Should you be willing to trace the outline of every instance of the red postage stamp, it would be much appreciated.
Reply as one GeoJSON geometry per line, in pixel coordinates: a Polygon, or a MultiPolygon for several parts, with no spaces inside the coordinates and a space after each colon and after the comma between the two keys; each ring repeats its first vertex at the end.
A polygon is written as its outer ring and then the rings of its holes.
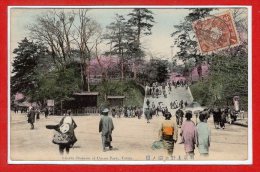
{"type": "Polygon", "coordinates": [[[230,12],[226,12],[221,14],[212,16],[210,17],[195,21],[193,24],[193,28],[198,41],[199,47],[202,54],[209,53],[238,45],[239,43],[239,38],[234,21],[232,14],[230,12]]]}

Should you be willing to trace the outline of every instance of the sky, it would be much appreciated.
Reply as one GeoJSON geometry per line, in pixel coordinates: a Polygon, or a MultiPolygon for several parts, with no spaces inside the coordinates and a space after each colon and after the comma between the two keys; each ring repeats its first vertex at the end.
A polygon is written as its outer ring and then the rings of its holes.
{"type": "MultiPolygon", "coordinates": [[[[154,18],[155,22],[152,31],[152,35],[148,36],[142,37],[141,42],[147,53],[157,57],[162,57],[169,58],[171,55],[171,47],[173,44],[173,38],[169,35],[174,31],[173,26],[177,24],[188,14],[188,10],[184,9],[150,9],[154,14],[154,18]]],[[[10,11],[10,43],[10,49],[11,51],[18,46],[18,42],[22,40],[25,37],[29,37],[29,33],[26,27],[30,24],[33,24],[36,20],[37,16],[42,14],[49,9],[19,9],[15,8],[10,11]]],[[[126,15],[133,10],[131,9],[91,9],[87,14],[93,19],[94,19],[104,28],[112,22],[114,18],[116,13],[122,15],[126,15]]],[[[12,58],[14,56],[11,52],[12,58]]]]}
{"type": "MultiPolygon", "coordinates": [[[[189,9],[173,8],[156,8],[150,9],[154,14],[154,18],[155,22],[152,31],[152,35],[148,36],[142,37],[141,42],[147,54],[151,54],[155,57],[163,58],[171,60],[171,57],[175,55],[178,49],[175,47],[171,50],[171,45],[172,47],[175,39],[170,36],[174,31],[173,26],[179,24],[189,12],[189,9]]],[[[11,58],[15,57],[12,52],[18,45],[18,43],[25,37],[29,38],[29,33],[26,27],[27,26],[36,22],[37,16],[45,13],[50,9],[34,8],[11,8],[10,13],[10,42],[11,58]]],[[[94,19],[104,28],[112,22],[114,18],[116,13],[122,15],[126,15],[133,10],[131,9],[114,9],[110,8],[96,9],[96,8],[88,11],[88,16],[94,19]]],[[[67,9],[68,12],[71,9],[67,9]]]]}

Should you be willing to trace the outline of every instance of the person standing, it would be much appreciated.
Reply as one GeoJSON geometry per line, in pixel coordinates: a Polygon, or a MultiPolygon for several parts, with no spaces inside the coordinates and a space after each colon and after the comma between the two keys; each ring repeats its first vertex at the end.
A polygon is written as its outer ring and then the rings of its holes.
{"type": "Polygon", "coordinates": [[[150,105],[150,100],[148,99],[147,98],[146,103],[147,107],[151,106],[150,105]]]}
{"type": "Polygon", "coordinates": [[[152,102],[152,108],[155,108],[155,104],[156,103],[152,102]]]}
{"type": "Polygon", "coordinates": [[[188,102],[186,100],[184,104],[185,106],[186,108],[188,106],[188,102]]]}
{"type": "Polygon", "coordinates": [[[47,118],[49,114],[49,111],[47,107],[46,107],[44,112],[45,114],[45,118],[47,118]]]}
{"type": "Polygon", "coordinates": [[[130,107],[128,107],[127,110],[127,116],[125,117],[130,118],[131,113],[130,112],[130,107]]]}
{"type": "Polygon", "coordinates": [[[159,96],[159,91],[160,91],[158,87],[156,87],[156,98],[160,97],[159,96]]]}
{"type": "Polygon", "coordinates": [[[28,123],[32,126],[31,127],[30,129],[34,129],[35,118],[36,114],[35,109],[34,107],[31,107],[27,115],[28,119],[28,123]]]}
{"type": "Polygon", "coordinates": [[[161,111],[161,107],[159,103],[156,109],[156,116],[159,116],[159,111],[161,111]]]}
{"type": "Polygon", "coordinates": [[[102,110],[102,115],[103,115],[100,120],[99,125],[99,133],[101,133],[102,141],[103,150],[104,152],[106,151],[106,147],[109,147],[109,150],[111,150],[114,148],[111,146],[112,138],[112,132],[114,129],[113,121],[111,117],[108,116],[109,109],[108,108],[104,108],[103,112],[102,110]]]}
{"type": "Polygon", "coordinates": [[[176,121],[178,126],[181,127],[182,125],[184,113],[180,108],[176,111],[176,121]]]}
{"type": "Polygon", "coordinates": [[[112,117],[115,118],[116,114],[116,110],[114,106],[112,109],[112,117]]]}
{"type": "Polygon", "coordinates": [[[119,107],[117,113],[118,111],[118,118],[120,118],[122,113],[122,107],[119,107]]]}
{"type": "Polygon", "coordinates": [[[40,111],[37,107],[36,112],[36,119],[39,120],[40,118],[40,111]]]}
{"type": "Polygon", "coordinates": [[[179,106],[182,110],[183,108],[183,101],[182,99],[179,103],[179,106]]]}
{"type": "Polygon", "coordinates": [[[172,156],[174,147],[174,143],[178,142],[177,141],[178,135],[178,129],[175,123],[176,122],[171,121],[171,118],[172,116],[170,112],[167,112],[165,115],[165,119],[162,123],[161,127],[159,131],[159,136],[160,138],[163,142],[164,147],[167,151],[169,156],[172,156]]]}
{"type": "Polygon", "coordinates": [[[206,112],[201,112],[199,116],[200,122],[199,124],[198,122],[197,129],[198,134],[197,137],[197,145],[200,155],[204,156],[208,156],[209,152],[210,142],[210,138],[211,132],[209,127],[207,123],[207,114],[204,113],[206,112]]]}
{"type": "Polygon", "coordinates": [[[144,113],[148,124],[149,122],[150,124],[150,119],[152,118],[151,113],[151,111],[149,107],[146,108],[144,113]]]}
{"type": "Polygon", "coordinates": [[[186,154],[190,159],[194,159],[194,151],[197,139],[197,129],[194,123],[191,119],[192,117],[192,113],[191,111],[187,111],[185,115],[186,119],[186,121],[184,121],[181,128],[181,132],[180,134],[182,138],[182,142],[180,143],[184,143],[184,147],[186,154]]]}
{"type": "Polygon", "coordinates": [[[138,114],[138,119],[141,119],[142,114],[142,110],[140,106],[138,109],[138,113],[137,116],[138,114]]]}

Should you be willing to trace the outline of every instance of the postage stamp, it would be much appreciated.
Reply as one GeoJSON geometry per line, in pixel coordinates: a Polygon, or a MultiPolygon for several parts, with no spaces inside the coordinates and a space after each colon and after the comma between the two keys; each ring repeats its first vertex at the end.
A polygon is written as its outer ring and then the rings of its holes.
{"type": "Polygon", "coordinates": [[[230,11],[220,14],[211,16],[203,19],[197,20],[193,23],[193,28],[198,41],[200,52],[206,54],[204,53],[209,53],[215,51],[220,50],[238,45],[239,45],[239,38],[234,21],[233,17],[230,11]]]}
{"type": "Polygon", "coordinates": [[[234,7],[218,8],[213,6],[208,8],[196,7],[134,7],[130,6],[122,7],[113,6],[87,7],[9,7],[9,96],[9,163],[14,164],[32,163],[72,164],[226,164],[249,164],[252,159],[250,152],[252,147],[250,139],[251,132],[251,98],[249,93],[251,86],[248,78],[250,74],[250,40],[248,19],[251,8],[234,7]],[[240,48],[235,46],[242,42],[240,48]],[[235,26],[235,21],[240,24],[235,26]],[[242,36],[240,40],[238,34],[242,36]]]}

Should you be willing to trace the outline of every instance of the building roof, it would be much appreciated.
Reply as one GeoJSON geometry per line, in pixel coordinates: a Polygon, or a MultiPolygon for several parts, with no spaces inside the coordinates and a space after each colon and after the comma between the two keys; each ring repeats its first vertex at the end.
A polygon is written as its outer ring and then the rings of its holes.
{"type": "Polygon", "coordinates": [[[78,93],[74,93],[72,94],[77,96],[78,95],[83,96],[87,96],[92,95],[96,96],[100,93],[98,92],[82,92],[78,93]]]}
{"type": "Polygon", "coordinates": [[[107,96],[107,99],[124,99],[126,97],[124,96],[107,96]]]}

